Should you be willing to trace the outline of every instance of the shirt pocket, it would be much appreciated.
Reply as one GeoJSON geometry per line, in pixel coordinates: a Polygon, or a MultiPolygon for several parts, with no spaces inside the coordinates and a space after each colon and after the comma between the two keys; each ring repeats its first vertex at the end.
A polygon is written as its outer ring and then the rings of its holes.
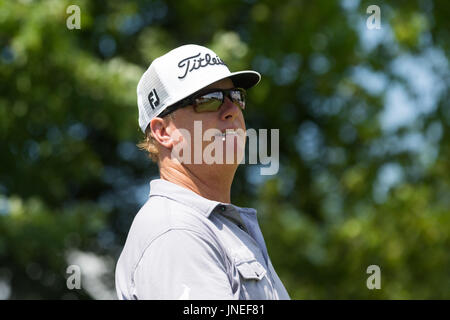
{"type": "Polygon", "coordinates": [[[255,259],[251,260],[245,261],[242,261],[236,265],[236,267],[239,273],[242,277],[243,279],[248,280],[262,280],[264,276],[265,276],[267,272],[265,268],[255,259]]]}
{"type": "Polygon", "coordinates": [[[234,265],[240,290],[239,298],[249,300],[257,299],[261,300],[270,299],[271,285],[266,275],[268,270],[261,264],[253,254],[249,250],[245,254],[241,251],[240,253],[234,256],[234,265]]]}
{"type": "Polygon", "coordinates": [[[239,295],[239,299],[244,300],[262,300],[271,299],[272,296],[271,291],[271,286],[266,275],[267,272],[263,265],[255,259],[251,260],[242,261],[236,265],[236,269],[239,276],[239,286],[240,290],[239,295]]]}
{"type": "Polygon", "coordinates": [[[240,276],[246,280],[261,280],[265,276],[267,272],[265,267],[258,261],[253,252],[252,252],[246,247],[241,247],[236,250],[234,250],[233,255],[234,264],[240,275],[240,276]]]}

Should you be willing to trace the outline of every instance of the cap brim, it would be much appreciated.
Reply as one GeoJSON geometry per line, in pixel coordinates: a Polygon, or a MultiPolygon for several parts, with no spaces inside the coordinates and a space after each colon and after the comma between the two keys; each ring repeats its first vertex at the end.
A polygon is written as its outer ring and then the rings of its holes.
{"type": "Polygon", "coordinates": [[[256,85],[260,81],[261,77],[261,76],[258,72],[249,70],[244,70],[246,71],[242,71],[231,73],[231,75],[227,77],[231,79],[236,87],[239,87],[244,89],[248,89],[256,85]]]}

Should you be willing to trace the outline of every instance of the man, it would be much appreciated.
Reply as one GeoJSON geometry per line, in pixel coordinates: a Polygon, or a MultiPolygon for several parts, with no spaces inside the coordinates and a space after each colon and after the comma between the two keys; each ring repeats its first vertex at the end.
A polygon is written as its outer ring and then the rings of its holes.
{"type": "Polygon", "coordinates": [[[183,45],[154,60],[139,82],[137,89],[140,128],[146,135],[146,141],[141,145],[158,164],[161,179],[151,180],[149,199],[135,217],[116,268],[116,288],[119,299],[290,299],[288,294],[276,273],[269,258],[262,234],[258,225],[255,209],[239,207],[231,204],[230,192],[233,179],[240,161],[245,140],[245,123],[243,113],[245,106],[245,91],[258,83],[260,79],[259,73],[253,71],[231,72],[221,59],[210,49],[196,45],[183,45]],[[205,151],[212,142],[217,148],[215,162],[205,161],[205,151]],[[208,141],[191,139],[200,129],[202,137],[207,132],[213,133],[208,141]],[[234,161],[224,161],[228,156],[234,161]]]}

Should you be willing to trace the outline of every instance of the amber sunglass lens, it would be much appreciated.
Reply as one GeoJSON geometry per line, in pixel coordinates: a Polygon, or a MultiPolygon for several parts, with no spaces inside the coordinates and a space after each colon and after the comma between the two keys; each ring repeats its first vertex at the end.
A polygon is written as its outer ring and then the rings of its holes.
{"type": "Polygon", "coordinates": [[[195,107],[195,111],[198,112],[208,112],[217,111],[220,107],[222,103],[222,101],[216,98],[210,98],[198,98],[195,107]]]}

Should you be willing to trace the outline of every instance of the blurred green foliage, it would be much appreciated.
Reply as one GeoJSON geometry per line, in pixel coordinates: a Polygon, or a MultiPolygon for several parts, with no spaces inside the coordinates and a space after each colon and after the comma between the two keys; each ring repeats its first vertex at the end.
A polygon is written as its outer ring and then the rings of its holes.
{"type": "Polygon", "coordinates": [[[114,261],[118,258],[134,215],[145,200],[149,181],[157,175],[157,169],[135,145],[142,137],[137,124],[136,84],[152,59],[183,43],[195,43],[212,47],[232,70],[253,68],[263,75],[262,83],[249,92],[250,105],[246,113],[247,128],[280,128],[280,172],[274,176],[259,176],[259,166],[243,165],[238,171],[232,190],[233,204],[256,207],[269,252],[281,279],[294,299],[450,299],[450,182],[449,29],[450,3],[446,1],[308,1],[296,0],[132,1],[0,0],[0,298],[21,299],[81,299],[106,297],[85,281],[82,290],[67,290],[66,269],[74,252],[93,253],[107,263],[101,278],[105,290],[114,293],[114,261]],[[381,266],[381,290],[368,290],[366,268],[373,264],[381,266]],[[68,30],[66,8],[73,3],[81,8],[81,30],[68,30]],[[366,8],[374,3],[381,8],[381,30],[368,30],[366,8]]]}

